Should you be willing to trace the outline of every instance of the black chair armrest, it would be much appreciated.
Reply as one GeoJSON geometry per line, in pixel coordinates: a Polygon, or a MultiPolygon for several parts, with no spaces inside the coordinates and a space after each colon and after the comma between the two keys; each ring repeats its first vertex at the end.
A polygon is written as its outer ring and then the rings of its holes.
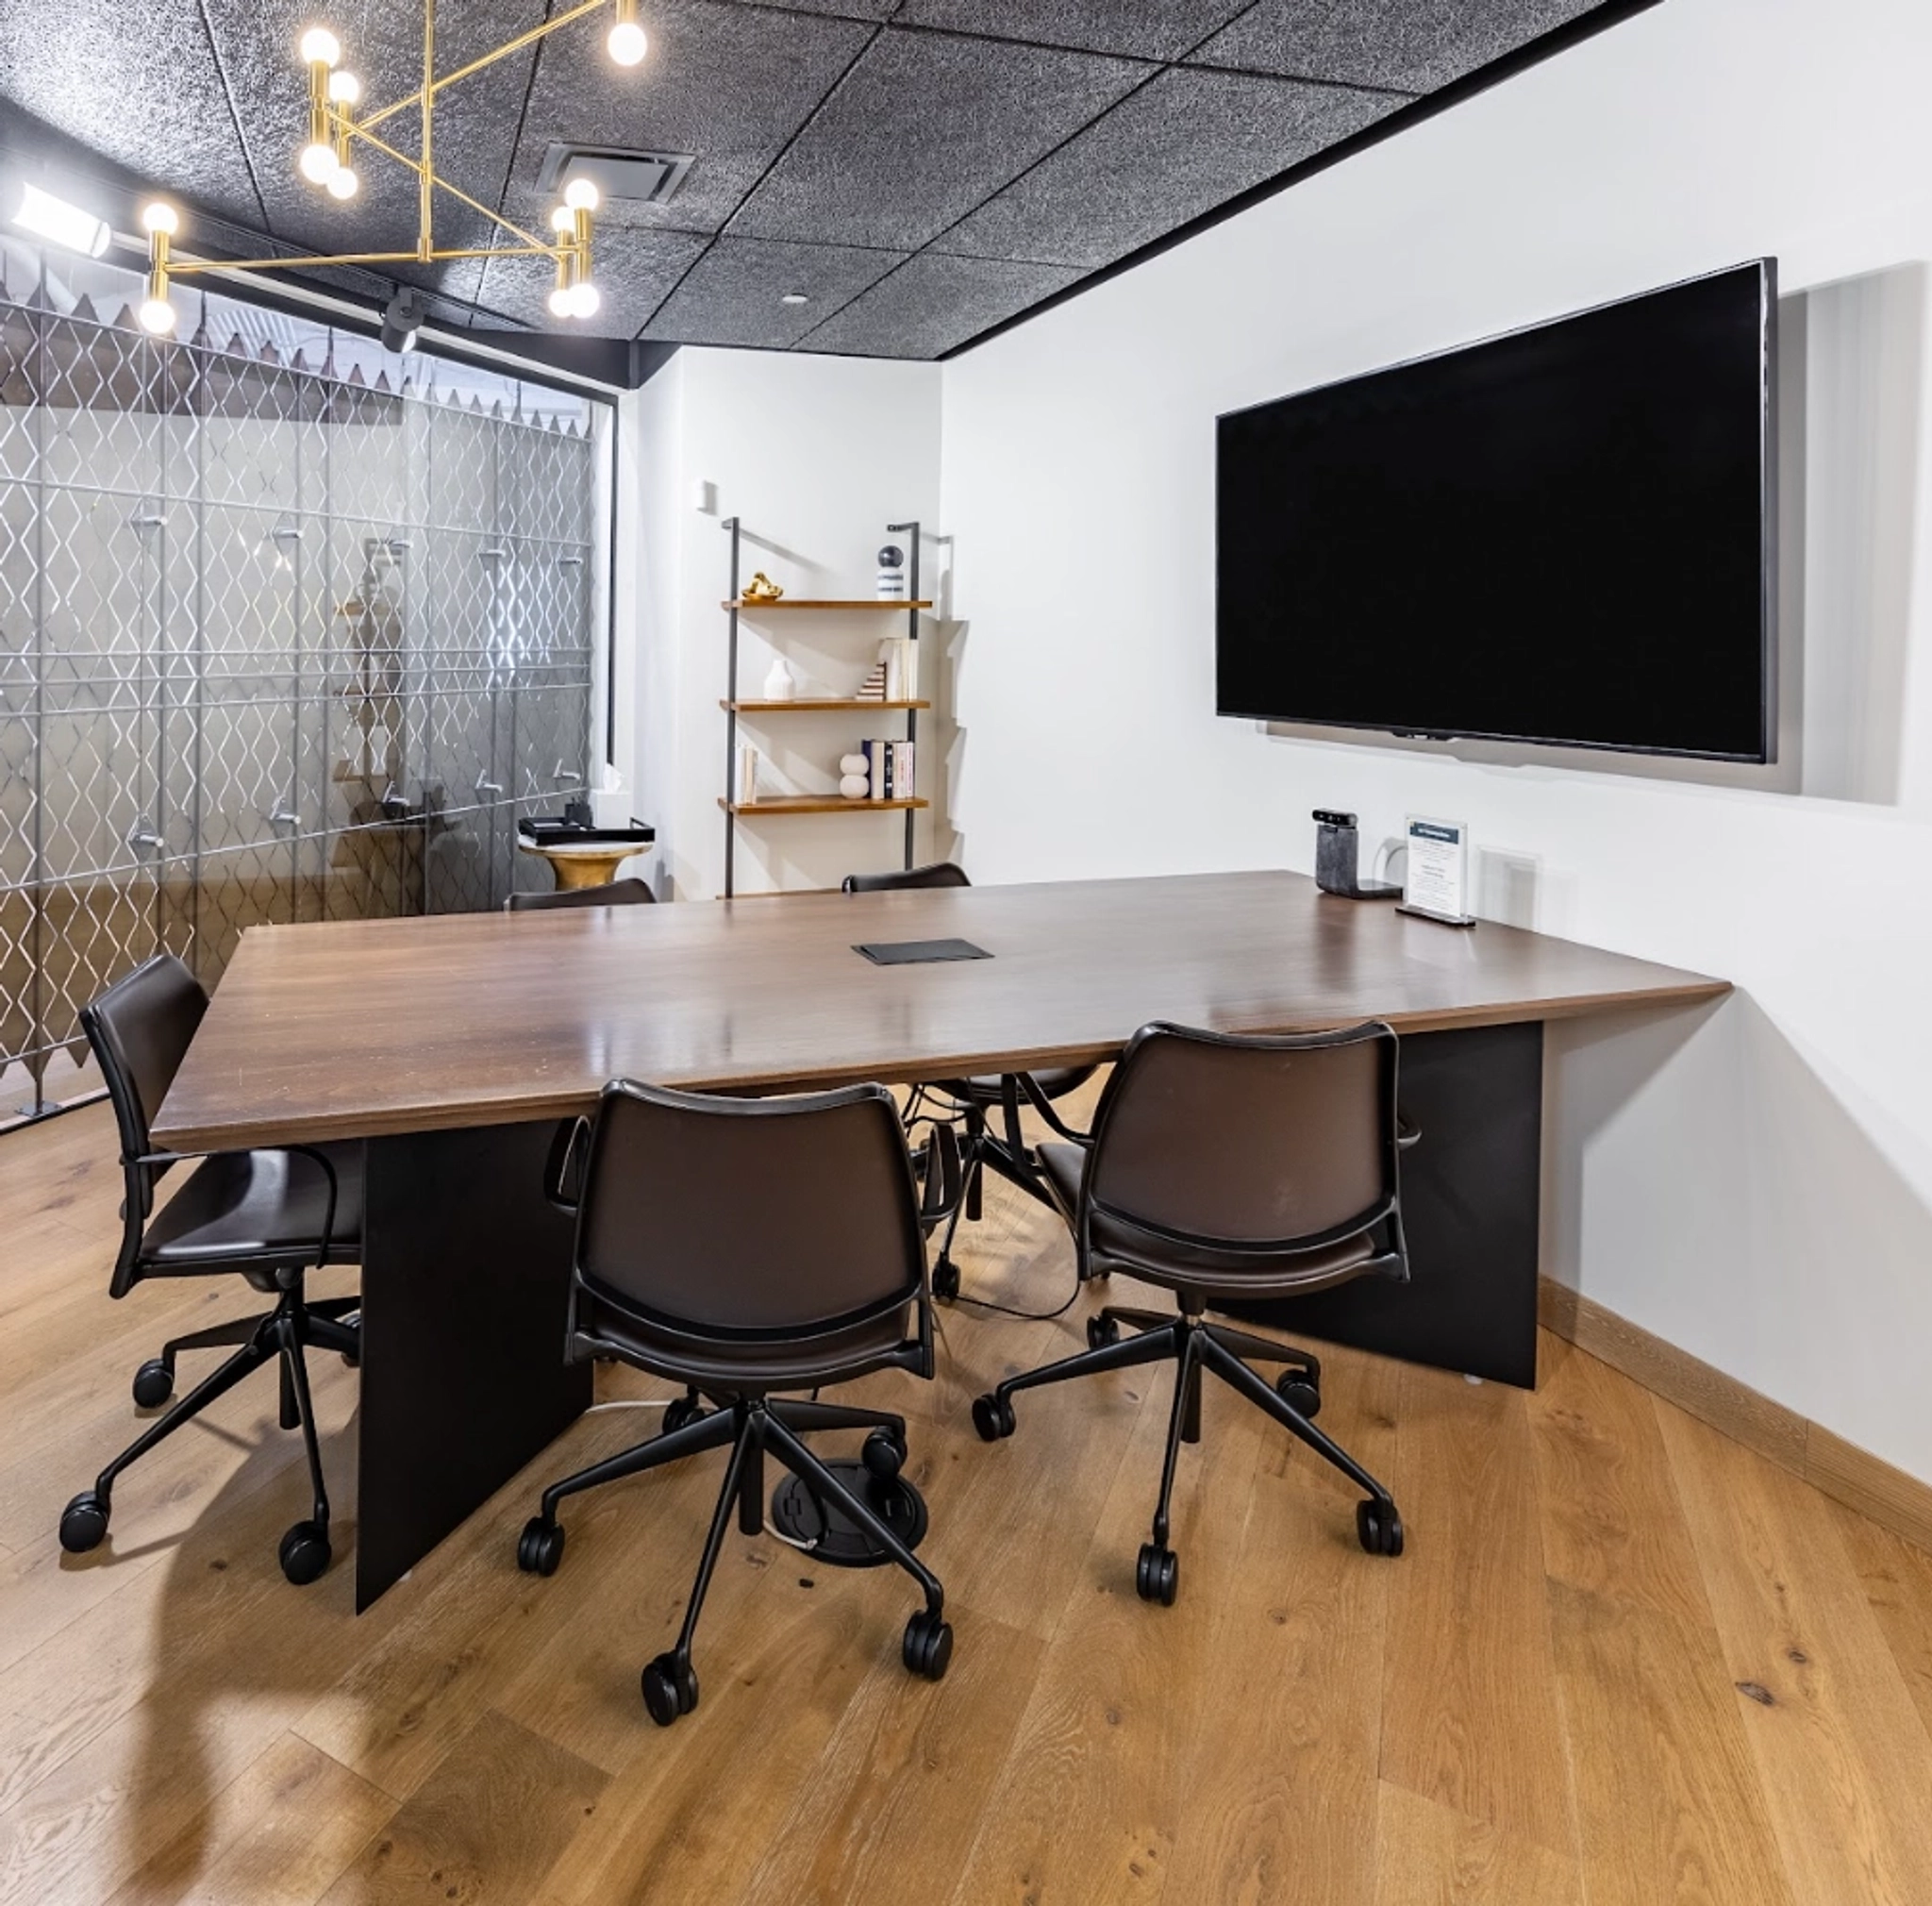
{"type": "Polygon", "coordinates": [[[581,1116],[558,1123],[544,1167],[544,1194],[547,1201],[559,1210],[575,1216],[581,1203],[584,1151],[591,1128],[591,1119],[581,1116]]]}
{"type": "Polygon", "coordinates": [[[1422,1138],[1422,1130],[1398,1110],[1396,1142],[1398,1151],[1406,1151],[1414,1147],[1422,1138]]]}
{"type": "MultiPolygon", "coordinates": [[[[338,1176],[332,1163],[324,1152],[315,1146],[300,1144],[246,1147],[250,1151],[272,1152],[304,1156],[314,1162],[324,1173],[327,1183],[327,1194],[317,1258],[317,1268],[325,1263],[332,1242],[339,1193],[338,1176]]],[[[232,1148],[179,1151],[154,1151],[141,1155],[131,1162],[140,1166],[166,1166],[225,1155],[232,1148]]]]}

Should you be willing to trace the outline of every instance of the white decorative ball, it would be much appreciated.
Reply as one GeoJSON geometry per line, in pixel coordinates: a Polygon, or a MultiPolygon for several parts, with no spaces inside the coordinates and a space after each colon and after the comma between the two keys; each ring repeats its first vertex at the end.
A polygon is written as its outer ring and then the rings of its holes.
{"type": "Polygon", "coordinates": [[[869,765],[867,759],[862,753],[849,753],[840,758],[839,770],[842,777],[863,777],[868,773],[869,765]]]}
{"type": "Polygon", "coordinates": [[[867,798],[871,790],[869,779],[864,774],[846,774],[841,778],[840,793],[844,798],[856,800],[867,798]]]}

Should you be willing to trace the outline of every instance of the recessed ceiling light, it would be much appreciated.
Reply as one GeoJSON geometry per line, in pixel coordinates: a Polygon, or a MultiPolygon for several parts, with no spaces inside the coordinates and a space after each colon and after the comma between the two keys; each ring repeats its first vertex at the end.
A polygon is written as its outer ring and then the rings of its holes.
{"type": "Polygon", "coordinates": [[[780,302],[789,306],[801,306],[808,303],[808,295],[799,292],[792,292],[782,294],[780,302]]]}

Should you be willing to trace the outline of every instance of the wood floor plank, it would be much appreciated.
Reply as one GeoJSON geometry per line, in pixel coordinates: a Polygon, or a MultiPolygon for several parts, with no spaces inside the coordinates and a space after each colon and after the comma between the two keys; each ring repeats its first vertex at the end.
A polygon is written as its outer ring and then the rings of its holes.
{"type": "Polygon", "coordinates": [[[1046,1647],[1038,1637],[949,1603],[958,1639],[954,1662],[943,1683],[936,1686],[910,1676],[897,1658],[881,1658],[864,1679],[823,1753],[796,1787],[791,1805],[740,1901],[740,1906],[885,1906],[946,1896],[980,1826],[988,1794],[1005,1758],[1046,1647]]]}
{"type": "MultiPolygon", "coordinates": [[[[1355,1485],[1283,1433],[1264,1431],[1259,1472],[1219,1640],[1206,1666],[1206,1722],[1187,1767],[1185,1803],[1165,1896],[1171,1901],[1215,1901],[1233,1906],[1368,1906],[1374,1897],[1383,1635],[1403,1562],[1366,1556],[1354,1535],[1355,1485]]],[[[1323,1427],[1374,1473],[1393,1466],[1399,1366],[1344,1350],[1324,1352],[1323,1427]]]]}
{"type": "Polygon", "coordinates": [[[797,1784],[821,1757],[879,1659],[877,1628],[857,1600],[845,1597],[807,1608],[786,1620],[765,1600],[729,1640],[700,1630],[700,1706],[668,1731],[641,1723],[635,1755],[533,1895],[530,1906],[682,1906],[695,1898],[728,1902],[745,1886],[791,1812],[797,1784]]]}
{"type": "Polygon", "coordinates": [[[1787,1906],[1791,1898],[1715,1631],[1674,1612],[1553,1581],[1550,1594],[1557,1664],[1562,1688],[1580,1825],[1584,1871],[1591,1906],[1648,1906],[1664,1899],[1685,1906],[1787,1906]]]}
{"type": "Polygon", "coordinates": [[[482,1715],[431,1778],[396,1813],[387,1827],[324,1897],[327,1906],[418,1906],[427,1900],[459,1900],[463,1906],[525,1906],[545,1871],[596,1811],[608,1776],[492,1711],[482,1715]]]}
{"type": "Polygon", "coordinates": [[[1920,1906],[1932,1897],[1932,1836],[1903,1823],[1923,1822],[1932,1784],[1932,1744],[1822,1496],[1798,1479],[1659,1399],[1655,1405],[1687,1511],[1744,1730],[1757,1763],[1779,1847],[1799,1906],[1834,1906],[1852,1898],[1876,1906],[1920,1906]]]}
{"type": "Polygon", "coordinates": [[[1932,1555],[1852,1510],[1833,1502],[1829,1513],[1927,1731],[1932,1735],[1932,1555]]]}
{"type": "MultiPolygon", "coordinates": [[[[1141,1602],[1133,1590],[1136,1557],[1148,1533],[1158,1491],[1172,1371],[1158,1377],[1094,1532],[1085,1581],[1076,1583],[1049,1646],[982,1828],[952,1898],[958,1906],[1005,1906],[1005,1902],[1156,1901],[1161,1898],[1182,1818],[1184,1795],[1177,1774],[1209,1718],[1208,1679],[1246,1528],[1265,1422],[1250,1405],[1211,1384],[1204,1392],[1202,1442],[1184,1448],[1174,1498],[1171,1544],[1179,1557],[1179,1599],[1172,1610],[1141,1602]]],[[[1052,1419],[1050,1405],[1079,1404],[1084,1382],[1016,1400],[1019,1432],[991,1454],[1008,1458],[1052,1419]]]]}
{"type": "Polygon", "coordinates": [[[313,1906],[392,1816],[398,1803],[301,1739],[286,1732],[139,1868],[108,1902],[108,1906],[313,1906]]]}
{"type": "Polygon", "coordinates": [[[1522,1834],[1485,1820],[1476,1819],[1386,1781],[1379,1788],[1376,1840],[1377,1906],[1586,1906],[1583,1881],[1577,1864],[1522,1834]]]}
{"type": "Polygon", "coordinates": [[[1577,1847],[1548,1624],[1536,1469],[1524,1393],[1499,1385],[1471,1386],[1453,1374],[1409,1367],[1403,1374],[1394,1494],[1410,1535],[1399,1582],[1392,1590],[1384,1666],[1382,1778],[1574,1860],[1577,1847]]]}
{"type": "Polygon", "coordinates": [[[1667,1452],[1648,1396],[1592,1356],[1545,1333],[1541,1342],[1539,1390],[1525,1397],[1538,1475],[1544,1565],[1550,1579],[1591,1593],[1642,1604],[1677,1616],[1692,1631],[1709,1627],[1710,1611],[1667,1452]]]}

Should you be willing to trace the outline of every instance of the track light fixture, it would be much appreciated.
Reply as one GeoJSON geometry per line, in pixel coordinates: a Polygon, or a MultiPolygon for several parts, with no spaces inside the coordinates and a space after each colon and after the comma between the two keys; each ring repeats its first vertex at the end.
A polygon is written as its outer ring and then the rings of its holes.
{"type": "MultiPolygon", "coordinates": [[[[648,51],[648,37],[639,19],[639,0],[582,0],[491,52],[440,75],[435,71],[436,0],[424,0],[423,81],[416,92],[358,116],[363,87],[341,64],[343,47],[327,26],[312,25],[301,35],[297,49],[308,80],[308,137],[296,155],[300,176],[340,202],[354,199],[361,183],[351,155],[358,142],[416,174],[419,183],[418,239],[413,251],[345,253],[231,261],[180,258],[170,247],[181,226],[175,209],[158,201],[142,214],[149,240],[149,284],[140,321],[158,335],[172,331],[175,321],[168,292],[173,278],[211,271],[255,271],[408,262],[423,264],[473,258],[549,258],[557,270],[548,308],[557,317],[583,319],[594,315],[602,301],[591,276],[592,215],[598,207],[598,190],[589,178],[573,177],[551,219],[551,239],[537,237],[463,192],[434,171],[434,108],[439,94],[479,71],[595,12],[615,13],[606,42],[608,57],[621,68],[638,66],[648,51]],[[433,207],[439,190],[485,218],[515,242],[478,247],[442,248],[434,243],[433,207]],[[380,138],[375,128],[401,112],[420,112],[420,156],[412,158],[380,138]]],[[[393,349],[408,349],[422,320],[422,293],[400,291],[384,316],[384,343],[393,349]],[[409,298],[416,316],[404,343],[391,343],[392,315],[409,298]]]]}

